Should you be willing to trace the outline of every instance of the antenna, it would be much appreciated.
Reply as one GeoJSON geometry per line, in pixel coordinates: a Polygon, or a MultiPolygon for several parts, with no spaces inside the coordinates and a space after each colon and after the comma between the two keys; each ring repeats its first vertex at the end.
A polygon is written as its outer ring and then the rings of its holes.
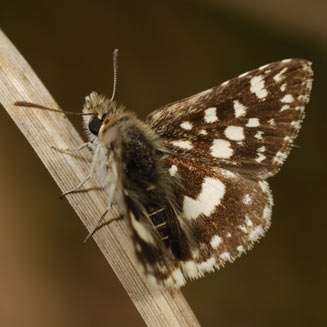
{"type": "MultiPolygon", "coordinates": [[[[57,109],[55,109],[40,105],[28,102],[22,101],[16,101],[13,105],[20,107],[28,107],[38,109],[48,110],[49,111],[56,112],[69,115],[77,115],[81,116],[88,115],[93,115],[93,113],[80,113],[64,111],[57,109]]],[[[118,54],[119,50],[115,49],[113,53],[113,71],[114,69],[113,90],[110,102],[111,101],[113,101],[116,91],[117,81],[118,61],[118,54]]]]}
{"type": "Polygon", "coordinates": [[[113,90],[112,94],[111,101],[113,101],[116,91],[117,81],[118,61],[118,54],[119,50],[117,49],[115,49],[113,53],[113,63],[114,75],[113,86],[113,90]]]}
{"type": "Polygon", "coordinates": [[[81,113],[64,111],[57,109],[55,109],[40,105],[28,102],[22,101],[17,101],[13,104],[16,106],[21,107],[28,107],[36,109],[41,109],[49,111],[56,112],[69,115],[76,115],[80,116],[87,115],[94,115],[91,113],[81,113]]]}

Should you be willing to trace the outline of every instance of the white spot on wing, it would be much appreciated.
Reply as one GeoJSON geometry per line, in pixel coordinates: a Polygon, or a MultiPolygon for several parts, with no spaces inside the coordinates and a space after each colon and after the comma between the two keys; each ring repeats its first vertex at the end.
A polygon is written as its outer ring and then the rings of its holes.
{"type": "Polygon", "coordinates": [[[298,101],[304,101],[306,104],[309,100],[309,95],[307,94],[303,95],[300,95],[297,97],[298,101]]]}
{"type": "Polygon", "coordinates": [[[177,285],[174,284],[174,282],[171,276],[170,276],[164,280],[164,285],[169,288],[171,288],[177,285]]]}
{"type": "Polygon", "coordinates": [[[237,250],[239,253],[240,254],[245,252],[245,250],[243,246],[241,245],[240,244],[237,248],[237,250]]]}
{"type": "Polygon", "coordinates": [[[184,129],[187,130],[191,130],[193,126],[192,123],[191,123],[187,121],[184,122],[179,125],[184,129]]]}
{"type": "Polygon", "coordinates": [[[251,204],[252,200],[249,194],[245,194],[244,198],[243,199],[243,203],[247,205],[251,204]]]}
{"type": "Polygon", "coordinates": [[[267,158],[266,157],[266,156],[261,153],[258,153],[258,154],[255,160],[256,162],[260,163],[267,158]]]}
{"type": "Polygon", "coordinates": [[[171,176],[175,176],[175,175],[177,171],[178,170],[176,165],[172,165],[169,169],[169,173],[171,176]]]}
{"type": "Polygon", "coordinates": [[[192,258],[194,259],[198,259],[200,256],[200,250],[196,248],[197,249],[194,249],[190,252],[192,252],[192,258]]]}
{"type": "Polygon", "coordinates": [[[235,117],[237,118],[246,114],[246,107],[237,100],[236,100],[233,102],[234,104],[235,117]]]}
{"type": "Polygon", "coordinates": [[[261,147],[257,149],[257,153],[258,155],[256,159],[255,160],[259,163],[265,159],[266,159],[266,156],[262,154],[266,150],[265,146],[261,146],[261,147]]]}
{"type": "Polygon", "coordinates": [[[231,178],[236,178],[237,176],[236,174],[228,170],[224,169],[220,169],[221,174],[226,177],[231,178]]]}
{"type": "Polygon", "coordinates": [[[163,114],[163,113],[160,109],[159,111],[152,113],[152,120],[160,120],[163,114]]]}
{"type": "Polygon", "coordinates": [[[184,277],[180,269],[175,269],[172,273],[172,278],[175,282],[177,287],[179,287],[183,286],[186,282],[184,277]]]}
{"type": "Polygon", "coordinates": [[[255,135],[254,137],[260,140],[262,139],[263,131],[258,131],[255,135]]]}
{"type": "Polygon", "coordinates": [[[190,260],[186,262],[182,266],[184,274],[188,276],[189,278],[193,279],[198,277],[199,273],[197,266],[194,261],[190,260]]]}
{"type": "Polygon", "coordinates": [[[264,99],[267,95],[268,93],[266,89],[265,88],[264,81],[261,75],[253,77],[250,81],[250,91],[256,95],[258,99],[264,99]]]}
{"type": "Polygon", "coordinates": [[[160,272],[161,271],[163,273],[167,273],[168,271],[167,266],[163,265],[159,265],[159,263],[157,266],[160,272]]]}
{"type": "Polygon", "coordinates": [[[286,103],[292,103],[294,101],[294,97],[290,94],[288,94],[284,96],[281,100],[281,102],[286,103]]]}
{"type": "Polygon", "coordinates": [[[306,81],[306,88],[310,91],[312,88],[312,81],[313,83],[312,79],[310,79],[306,81]]]}
{"type": "Polygon", "coordinates": [[[245,138],[244,133],[243,127],[237,126],[229,126],[225,129],[224,133],[226,136],[228,138],[232,140],[239,141],[243,140],[245,138]]]}
{"type": "Polygon", "coordinates": [[[265,64],[267,65],[260,66],[259,69],[259,70],[263,70],[269,66],[269,64],[265,64]]]}
{"type": "Polygon", "coordinates": [[[253,226],[253,222],[249,219],[248,215],[244,216],[246,217],[246,223],[248,227],[252,227],[253,226]]]}
{"type": "Polygon", "coordinates": [[[210,148],[210,152],[213,157],[218,158],[230,158],[233,154],[233,150],[229,141],[221,139],[214,139],[213,142],[212,146],[210,148]]]}
{"type": "Polygon", "coordinates": [[[283,84],[282,84],[280,88],[281,92],[284,92],[286,89],[286,83],[285,83],[283,84]]]}
{"type": "Polygon", "coordinates": [[[198,264],[198,269],[202,272],[207,272],[214,271],[214,268],[216,263],[216,259],[212,257],[213,258],[209,258],[207,261],[201,262],[203,263],[198,264]]]}
{"type": "Polygon", "coordinates": [[[206,130],[203,129],[198,132],[203,135],[207,135],[208,134],[206,130]]]}
{"type": "Polygon", "coordinates": [[[273,77],[273,78],[276,82],[280,82],[284,77],[285,76],[281,76],[287,71],[287,67],[284,67],[280,72],[273,77]]]}
{"type": "Polygon", "coordinates": [[[273,203],[273,199],[272,194],[268,186],[268,189],[266,193],[268,197],[269,207],[270,205],[270,210],[272,210],[273,203]]]}
{"type": "Polygon", "coordinates": [[[268,193],[270,192],[268,183],[265,181],[259,181],[259,185],[261,189],[264,193],[268,193]]]}
{"type": "Polygon", "coordinates": [[[219,256],[221,260],[222,259],[224,261],[229,261],[231,262],[232,260],[229,252],[225,252],[223,253],[219,256]]]}
{"type": "Polygon", "coordinates": [[[266,206],[264,209],[263,213],[263,217],[264,219],[269,221],[271,217],[272,209],[270,206],[266,206]]]}
{"type": "Polygon", "coordinates": [[[291,126],[292,126],[297,129],[300,129],[301,125],[301,121],[299,120],[297,121],[295,121],[291,122],[291,126]]]}
{"type": "Polygon", "coordinates": [[[215,235],[211,238],[210,243],[210,244],[213,249],[217,249],[221,243],[222,242],[222,238],[217,235],[215,235]]]}
{"type": "Polygon", "coordinates": [[[131,223],[135,231],[140,238],[145,242],[149,244],[155,245],[155,242],[152,236],[152,235],[146,228],[143,224],[136,220],[134,215],[131,212],[131,223]]]}
{"type": "Polygon", "coordinates": [[[187,196],[184,197],[183,208],[183,212],[186,218],[191,219],[196,219],[200,215],[204,215],[208,217],[214,212],[216,208],[220,203],[225,193],[225,185],[219,180],[214,178],[206,177],[203,182],[201,191],[199,195],[195,200],[187,196]]]}
{"type": "Polygon", "coordinates": [[[176,146],[180,148],[189,150],[193,148],[193,146],[191,142],[187,140],[179,140],[171,142],[174,146],[176,146]]]}
{"type": "Polygon", "coordinates": [[[240,78],[244,77],[250,73],[248,72],[246,72],[238,76],[240,78]]]}
{"type": "Polygon", "coordinates": [[[275,164],[278,163],[276,164],[281,164],[285,161],[287,157],[287,153],[280,151],[278,151],[274,157],[273,159],[273,163],[275,164]]]}
{"type": "Polygon", "coordinates": [[[291,107],[288,105],[283,105],[280,110],[281,112],[289,109],[291,107]]]}
{"type": "Polygon", "coordinates": [[[216,107],[213,107],[209,108],[204,111],[205,113],[204,119],[206,123],[213,123],[217,121],[218,121],[217,115],[216,112],[216,107]]]}
{"type": "Polygon", "coordinates": [[[247,121],[249,122],[245,125],[248,127],[258,127],[260,125],[259,120],[258,118],[251,118],[247,121]]]}
{"type": "Polygon", "coordinates": [[[263,225],[258,225],[249,235],[249,239],[252,241],[257,241],[258,239],[264,235],[264,230],[262,226],[263,225]]]}

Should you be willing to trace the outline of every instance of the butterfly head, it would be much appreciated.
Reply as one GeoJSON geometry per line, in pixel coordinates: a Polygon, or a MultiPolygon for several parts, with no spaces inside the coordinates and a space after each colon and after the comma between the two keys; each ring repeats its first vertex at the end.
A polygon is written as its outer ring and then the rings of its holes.
{"type": "Polygon", "coordinates": [[[112,125],[116,120],[119,115],[123,113],[123,108],[117,105],[117,103],[93,91],[90,95],[85,98],[85,102],[83,108],[83,113],[90,114],[84,116],[84,125],[87,132],[95,137],[99,135],[100,131],[104,124],[104,120],[108,126],[108,124],[112,125]]]}

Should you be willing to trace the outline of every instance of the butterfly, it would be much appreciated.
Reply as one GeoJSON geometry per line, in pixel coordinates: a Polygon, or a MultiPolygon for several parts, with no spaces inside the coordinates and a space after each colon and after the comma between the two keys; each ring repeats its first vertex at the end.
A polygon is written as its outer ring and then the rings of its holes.
{"type": "Polygon", "coordinates": [[[122,219],[127,222],[135,250],[136,259],[149,283],[158,287],[178,288],[184,285],[188,279],[195,279],[224,266],[252,248],[254,244],[262,237],[270,226],[273,198],[266,179],[277,173],[287,157],[300,128],[304,115],[304,106],[309,100],[313,75],[310,62],[303,59],[287,59],[266,65],[241,75],[203,92],[162,107],[148,115],[144,122],[113,99],[114,95],[109,99],[95,92],[86,97],[83,109],[83,122],[89,141],[77,149],[89,146],[94,153],[90,173],[84,181],[68,193],[79,188],[92,176],[96,176],[107,195],[108,205],[101,221],[114,203],[119,205],[122,219]]]}

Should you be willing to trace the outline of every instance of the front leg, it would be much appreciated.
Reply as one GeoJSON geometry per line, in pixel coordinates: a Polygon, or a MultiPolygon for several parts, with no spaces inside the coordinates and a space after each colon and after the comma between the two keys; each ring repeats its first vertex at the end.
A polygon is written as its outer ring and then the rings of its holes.
{"type": "MultiPolygon", "coordinates": [[[[77,189],[72,193],[87,193],[91,191],[100,191],[104,189],[104,187],[102,186],[92,186],[87,188],[81,189],[77,189]]],[[[61,195],[60,197],[61,199],[63,195],[61,195]]]]}
{"type": "Polygon", "coordinates": [[[98,160],[100,145],[98,145],[96,149],[93,157],[91,166],[90,171],[88,175],[82,182],[72,189],[63,193],[60,197],[61,198],[62,198],[67,195],[74,192],[79,191],[80,188],[93,176],[96,164],[98,160]]]}
{"type": "Polygon", "coordinates": [[[50,147],[55,150],[63,153],[76,152],[77,152],[87,147],[91,148],[91,150],[94,150],[95,148],[94,144],[91,142],[88,142],[84,143],[79,146],[72,148],[61,148],[53,146],[50,147]]]}

